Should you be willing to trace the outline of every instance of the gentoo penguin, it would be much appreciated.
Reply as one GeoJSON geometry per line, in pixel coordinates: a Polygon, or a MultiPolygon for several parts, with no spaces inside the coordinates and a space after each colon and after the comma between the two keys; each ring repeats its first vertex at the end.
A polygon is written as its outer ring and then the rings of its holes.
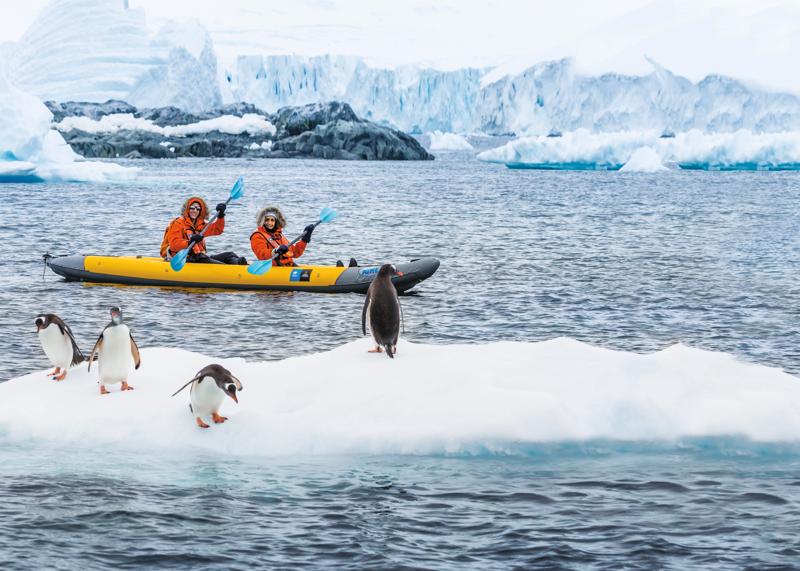
{"type": "Polygon", "coordinates": [[[377,275],[369,286],[362,311],[362,331],[366,336],[366,325],[368,320],[370,330],[377,346],[369,352],[381,352],[384,347],[388,356],[392,359],[396,351],[396,347],[400,331],[401,319],[401,308],[396,288],[390,279],[394,276],[403,276],[393,264],[384,264],[379,270],[377,275]]]}
{"type": "Polygon", "coordinates": [[[78,347],[69,326],[55,314],[39,314],[35,320],[39,339],[45,353],[55,370],[46,374],[57,381],[65,380],[69,366],[76,365],[86,359],[78,347]]]}
{"type": "Polygon", "coordinates": [[[202,428],[209,428],[208,424],[203,421],[202,417],[210,415],[214,423],[224,423],[228,418],[219,415],[219,409],[226,395],[233,399],[238,405],[237,391],[241,391],[243,387],[240,381],[232,375],[230,371],[218,364],[212,364],[203,368],[188,382],[175,392],[172,396],[176,395],[191,384],[189,409],[195,417],[197,425],[202,428]]]}
{"type": "Polygon", "coordinates": [[[99,382],[101,394],[109,394],[104,385],[121,383],[121,391],[132,390],[133,388],[127,382],[132,360],[135,365],[135,369],[139,368],[141,361],[138,348],[127,326],[123,322],[123,317],[120,308],[115,306],[110,309],[111,321],[101,333],[90,355],[88,369],[90,370],[92,361],[95,353],[99,353],[98,363],[99,367],[99,382]]]}

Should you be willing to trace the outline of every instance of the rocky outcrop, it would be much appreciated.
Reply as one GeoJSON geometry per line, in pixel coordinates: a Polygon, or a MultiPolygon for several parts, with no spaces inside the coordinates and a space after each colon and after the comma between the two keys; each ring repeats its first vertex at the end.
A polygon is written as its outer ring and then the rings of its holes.
{"type": "Polygon", "coordinates": [[[139,110],[124,102],[111,100],[104,103],[47,103],[57,122],[70,115],[85,116],[96,120],[111,113],[130,113],[161,127],[185,125],[226,115],[243,116],[247,114],[263,115],[275,126],[275,134],[232,134],[213,131],[193,135],[173,136],[146,130],[120,130],[109,133],[90,133],[75,128],[61,133],[75,151],[86,157],[120,158],[237,157],[270,158],[311,158],[353,160],[429,160],[433,158],[416,139],[398,130],[359,118],[346,103],[336,102],[281,108],[272,116],[250,104],[238,103],[224,106],[209,112],[194,114],[172,107],[139,110]]]}

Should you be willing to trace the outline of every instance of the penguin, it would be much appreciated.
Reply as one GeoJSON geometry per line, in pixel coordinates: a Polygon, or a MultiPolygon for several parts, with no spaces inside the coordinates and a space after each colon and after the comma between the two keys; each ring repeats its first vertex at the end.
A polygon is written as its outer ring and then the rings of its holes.
{"type": "Polygon", "coordinates": [[[55,314],[40,314],[35,319],[39,340],[46,355],[55,369],[46,375],[56,381],[60,381],[66,378],[69,367],[80,363],[86,359],[78,346],[68,325],[55,314]]]}
{"type": "Polygon", "coordinates": [[[191,384],[189,409],[195,417],[197,426],[201,428],[210,428],[201,418],[210,415],[215,424],[224,423],[228,418],[219,415],[219,409],[226,395],[238,404],[237,392],[243,389],[241,382],[227,369],[217,364],[211,364],[200,370],[195,376],[171,396],[175,396],[191,384]]]}
{"type": "Polygon", "coordinates": [[[104,385],[121,383],[121,391],[134,390],[127,381],[132,360],[136,369],[140,368],[141,361],[139,349],[128,328],[123,322],[122,312],[118,306],[110,308],[111,321],[103,330],[93,348],[89,360],[88,370],[90,370],[95,353],[98,353],[100,395],[109,394],[104,385]]]}
{"type": "Polygon", "coordinates": [[[376,344],[376,348],[369,351],[380,353],[384,347],[389,358],[394,358],[401,325],[402,311],[396,289],[390,278],[403,275],[393,264],[383,264],[368,289],[362,311],[362,332],[366,336],[366,325],[369,321],[369,328],[376,344]]]}

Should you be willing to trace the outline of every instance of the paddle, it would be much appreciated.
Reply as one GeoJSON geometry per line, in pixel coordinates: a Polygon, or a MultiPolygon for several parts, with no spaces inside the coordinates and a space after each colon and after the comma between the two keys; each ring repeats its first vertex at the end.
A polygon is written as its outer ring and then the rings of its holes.
{"type": "MultiPolygon", "coordinates": [[[[250,264],[247,270],[248,273],[259,276],[264,274],[271,269],[274,259],[278,257],[278,254],[274,254],[270,259],[262,260],[250,264]]],[[[338,213],[333,209],[329,207],[325,207],[320,213],[319,220],[313,224],[314,229],[315,227],[322,223],[334,221],[338,217],[338,213]]],[[[304,234],[302,234],[289,243],[289,247],[300,241],[300,240],[304,234]]]]}
{"type": "MultiPolygon", "coordinates": [[[[173,256],[170,262],[171,267],[174,271],[178,272],[182,270],[186,262],[187,257],[194,244],[190,244],[189,246],[181,250],[173,256]]],[[[244,193],[244,185],[243,178],[240,176],[236,181],[231,190],[228,198],[225,203],[226,205],[231,201],[242,197],[244,193]]],[[[219,215],[215,213],[200,233],[202,237],[205,233],[205,232],[216,219],[219,215]]]]}

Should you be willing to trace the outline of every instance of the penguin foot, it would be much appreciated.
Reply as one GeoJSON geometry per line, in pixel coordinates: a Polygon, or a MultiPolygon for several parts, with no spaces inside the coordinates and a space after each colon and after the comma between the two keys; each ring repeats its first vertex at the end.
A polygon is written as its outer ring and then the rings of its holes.
{"type": "Polygon", "coordinates": [[[133,389],[135,388],[131,386],[126,382],[128,381],[123,381],[121,387],[121,391],[135,390],[133,389]]]}
{"type": "Polygon", "coordinates": [[[203,428],[209,428],[209,425],[204,422],[200,417],[196,417],[196,423],[198,427],[203,428]]]}
{"type": "Polygon", "coordinates": [[[48,373],[46,373],[46,376],[53,377],[57,376],[60,372],[61,371],[60,367],[56,367],[54,370],[48,373]]]}
{"type": "Polygon", "coordinates": [[[224,423],[229,418],[221,416],[217,413],[216,412],[212,412],[212,418],[213,422],[218,424],[220,423],[224,423]]]}
{"type": "Polygon", "coordinates": [[[110,391],[107,390],[104,385],[101,384],[100,387],[100,393],[101,395],[110,394],[110,391]]]}
{"type": "Polygon", "coordinates": [[[53,380],[57,381],[61,381],[65,379],[67,375],[67,371],[65,368],[60,374],[53,377],[53,380]]]}
{"type": "Polygon", "coordinates": [[[378,346],[373,349],[368,350],[369,353],[382,353],[383,351],[384,350],[380,347],[378,346]]]}

